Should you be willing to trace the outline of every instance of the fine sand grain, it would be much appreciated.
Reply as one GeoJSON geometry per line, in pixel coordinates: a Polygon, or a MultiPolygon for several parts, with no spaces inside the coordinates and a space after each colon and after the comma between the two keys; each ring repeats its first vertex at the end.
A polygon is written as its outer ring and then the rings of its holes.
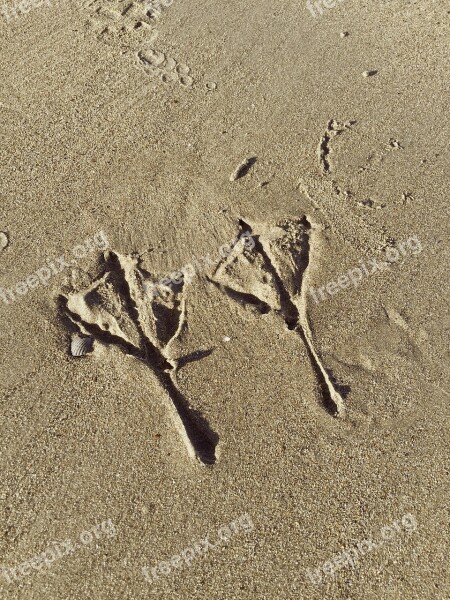
{"type": "Polygon", "coordinates": [[[350,0],[311,2],[188,2],[184,0],[7,0],[0,8],[0,113],[0,438],[2,469],[0,488],[0,599],[10,600],[447,600],[450,596],[448,569],[449,327],[449,6],[442,0],[373,3],[350,0]]]}

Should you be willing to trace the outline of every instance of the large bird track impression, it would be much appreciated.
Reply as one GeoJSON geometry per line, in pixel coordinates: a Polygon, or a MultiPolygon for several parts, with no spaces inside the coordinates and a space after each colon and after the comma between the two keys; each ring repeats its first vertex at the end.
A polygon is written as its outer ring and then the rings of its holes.
{"type": "MultiPolygon", "coordinates": [[[[182,284],[175,293],[171,288],[155,283],[160,294],[151,298],[144,289],[149,280],[137,264],[138,260],[109,251],[105,258],[104,273],[88,289],[60,297],[61,309],[80,333],[89,335],[106,344],[115,344],[125,353],[132,356],[146,364],[165,390],[173,420],[185,444],[189,455],[207,466],[216,462],[216,447],[219,439],[201,416],[191,409],[188,402],[178,388],[176,375],[178,367],[189,362],[189,357],[175,358],[171,350],[171,345],[179,336],[185,326],[186,312],[182,284]]],[[[191,359],[198,360],[198,353],[191,359]]]]}

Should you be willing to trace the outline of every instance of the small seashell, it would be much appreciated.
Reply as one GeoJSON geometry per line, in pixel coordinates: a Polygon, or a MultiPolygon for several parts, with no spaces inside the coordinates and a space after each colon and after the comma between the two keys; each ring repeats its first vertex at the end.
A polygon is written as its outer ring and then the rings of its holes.
{"type": "Polygon", "coordinates": [[[8,245],[9,244],[9,240],[7,234],[3,232],[0,232],[0,250],[1,250],[5,249],[8,245]]]}
{"type": "Polygon", "coordinates": [[[93,338],[79,335],[80,334],[76,334],[72,336],[71,342],[70,349],[72,356],[77,357],[81,357],[93,351],[93,338]]]}
{"type": "Polygon", "coordinates": [[[366,77],[371,77],[377,74],[379,72],[376,70],[367,70],[369,71],[364,71],[362,75],[364,76],[362,77],[368,78],[366,77]]]}

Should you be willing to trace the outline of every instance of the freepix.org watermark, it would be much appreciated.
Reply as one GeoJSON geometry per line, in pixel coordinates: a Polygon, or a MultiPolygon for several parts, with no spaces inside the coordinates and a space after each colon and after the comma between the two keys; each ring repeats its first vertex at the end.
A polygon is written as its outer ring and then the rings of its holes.
{"type": "Polygon", "coordinates": [[[324,8],[328,9],[332,8],[336,6],[336,4],[340,4],[343,0],[314,0],[316,1],[307,0],[306,7],[309,11],[313,17],[324,14],[324,8]]]}
{"type": "Polygon", "coordinates": [[[161,13],[164,9],[169,7],[173,4],[173,0],[149,0],[144,3],[144,9],[149,12],[151,16],[156,15],[154,16],[159,17],[161,13]]]}
{"type": "Polygon", "coordinates": [[[247,512],[236,519],[229,523],[220,527],[215,538],[215,544],[210,541],[210,533],[205,537],[197,540],[193,540],[190,545],[183,549],[180,553],[173,556],[168,560],[159,562],[154,568],[142,567],[142,572],[146,580],[150,583],[154,583],[164,576],[168,575],[173,571],[182,570],[185,566],[189,567],[196,558],[205,556],[208,551],[219,547],[229,542],[233,537],[243,532],[253,531],[254,525],[251,517],[247,512]]]}
{"type": "Polygon", "coordinates": [[[334,556],[329,560],[325,561],[322,565],[313,569],[309,568],[305,570],[310,582],[317,585],[323,582],[324,578],[329,577],[333,577],[336,572],[343,568],[350,567],[353,569],[358,565],[358,560],[365,555],[384,546],[388,543],[392,542],[397,536],[405,532],[411,533],[417,530],[417,522],[412,514],[407,513],[398,520],[394,521],[390,524],[383,527],[380,532],[380,539],[373,541],[372,538],[362,540],[355,545],[334,556]]]}
{"type": "Polygon", "coordinates": [[[52,6],[51,0],[22,0],[13,5],[11,3],[10,5],[4,4],[0,7],[0,11],[8,22],[13,18],[17,17],[20,15],[26,14],[32,10],[40,7],[44,5],[48,7],[52,6]]]}
{"type": "Polygon", "coordinates": [[[389,246],[385,249],[384,253],[386,260],[382,260],[371,258],[366,261],[360,260],[360,266],[350,269],[345,273],[337,277],[337,281],[332,280],[325,285],[316,289],[311,286],[309,291],[316,304],[335,295],[340,291],[352,286],[356,289],[364,277],[368,277],[373,274],[387,269],[391,265],[397,262],[409,253],[415,255],[419,254],[422,250],[422,246],[417,236],[412,236],[405,242],[398,243],[398,246],[389,246]]]}
{"type": "Polygon", "coordinates": [[[42,553],[35,555],[29,559],[13,567],[0,565],[0,570],[3,577],[9,584],[37,573],[44,573],[51,569],[55,562],[66,556],[69,556],[84,546],[89,546],[95,540],[115,537],[117,533],[115,526],[111,519],[109,519],[88,529],[81,532],[78,539],[81,544],[71,539],[50,542],[42,553]]]}
{"type": "Polygon", "coordinates": [[[0,298],[4,304],[8,305],[14,302],[22,296],[26,295],[31,290],[41,286],[47,286],[51,278],[60,273],[67,268],[72,268],[77,264],[77,259],[81,259],[96,250],[105,250],[110,246],[104,231],[99,231],[91,238],[86,238],[82,244],[79,244],[72,248],[71,252],[72,258],[66,258],[64,254],[53,259],[47,259],[46,264],[38,269],[24,280],[8,288],[4,288],[0,287],[0,298]]]}
{"type": "Polygon", "coordinates": [[[172,289],[172,287],[181,285],[185,282],[190,282],[197,274],[208,269],[208,268],[217,266],[217,262],[229,256],[237,245],[241,244],[250,250],[254,248],[255,242],[248,230],[224,245],[218,249],[219,257],[214,260],[210,254],[199,257],[199,259],[193,257],[192,262],[185,265],[178,271],[176,271],[162,278],[157,282],[150,284],[145,284],[144,289],[149,294],[151,299],[163,295],[167,288],[172,289]]]}

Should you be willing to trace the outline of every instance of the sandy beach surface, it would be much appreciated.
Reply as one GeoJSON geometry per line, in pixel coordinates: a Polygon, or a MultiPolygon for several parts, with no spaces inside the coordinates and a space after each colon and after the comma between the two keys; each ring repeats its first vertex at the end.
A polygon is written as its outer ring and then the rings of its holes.
{"type": "Polygon", "coordinates": [[[142,0],[7,0],[0,8],[0,451],[0,596],[2,600],[298,600],[447,600],[450,596],[448,568],[449,331],[449,4],[443,0],[373,2],[348,0],[310,2],[142,0]]]}

